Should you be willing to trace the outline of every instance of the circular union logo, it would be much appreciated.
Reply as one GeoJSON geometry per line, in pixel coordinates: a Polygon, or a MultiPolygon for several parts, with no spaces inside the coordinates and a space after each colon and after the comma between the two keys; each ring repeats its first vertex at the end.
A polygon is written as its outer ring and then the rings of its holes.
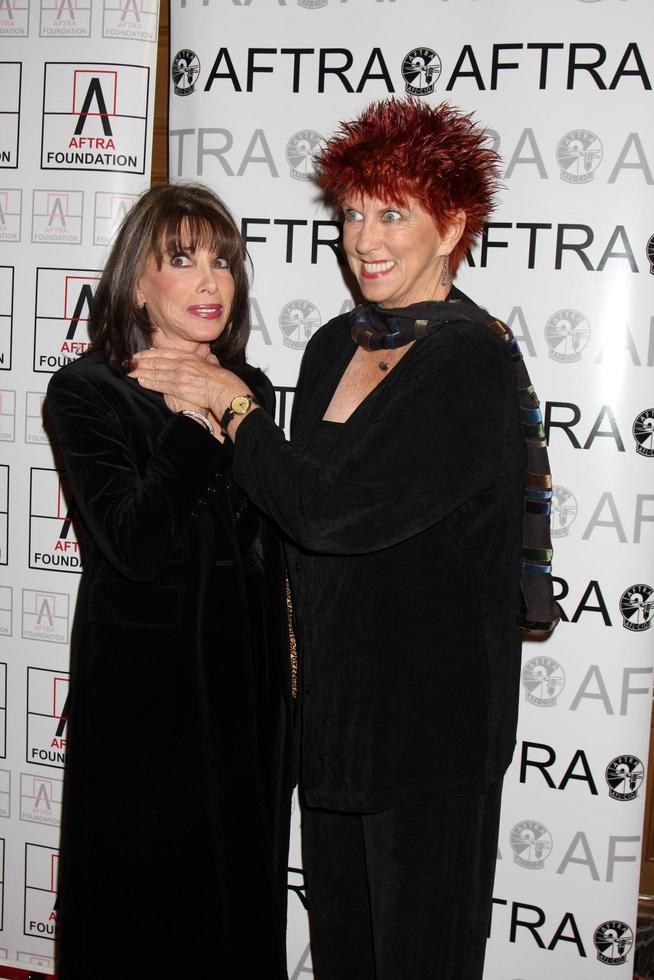
{"type": "Polygon", "coordinates": [[[570,490],[560,485],[554,485],[552,489],[551,514],[550,532],[552,537],[563,537],[568,535],[570,527],[576,518],[578,511],[577,500],[570,490]]]}
{"type": "Polygon", "coordinates": [[[283,345],[297,350],[304,349],[308,341],[321,324],[321,318],[317,307],[311,302],[301,299],[296,299],[286,304],[281,311],[279,318],[279,324],[284,336],[283,345]]]}
{"type": "Polygon", "coordinates": [[[172,60],[171,75],[175,94],[181,96],[187,96],[194,92],[195,86],[200,70],[200,63],[196,53],[189,49],[181,49],[172,60]]]}
{"type": "Polygon", "coordinates": [[[297,0],[298,5],[303,8],[314,9],[321,8],[326,6],[329,0],[297,0]]]}
{"type": "Polygon", "coordinates": [[[627,924],[619,920],[609,920],[602,923],[596,928],[593,938],[594,944],[597,951],[597,957],[600,962],[610,965],[617,965],[624,964],[634,941],[633,931],[627,924]]]}
{"type": "Polygon", "coordinates": [[[581,353],[588,343],[591,333],[590,326],[585,316],[578,311],[571,309],[562,309],[553,314],[547,321],[545,329],[545,336],[549,349],[550,358],[563,363],[570,363],[581,360],[581,353]]]}
{"type": "Polygon", "coordinates": [[[654,275],[654,234],[648,240],[646,248],[646,252],[647,256],[650,266],[650,274],[654,275]]]}
{"type": "Polygon", "coordinates": [[[540,707],[547,707],[554,706],[559,695],[565,687],[565,674],[560,664],[555,660],[547,656],[537,656],[526,663],[522,670],[522,684],[526,693],[526,700],[530,703],[540,707]]]}
{"type": "Polygon", "coordinates": [[[318,176],[314,163],[314,155],[318,149],[322,138],[320,134],[312,130],[303,130],[294,134],[289,140],[286,147],[286,158],[290,168],[290,176],[296,180],[309,181],[318,176]]]}
{"type": "Polygon", "coordinates": [[[634,421],[632,431],[636,444],[636,451],[640,454],[649,457],[654,456],[654,408],[650,408],[640,413],[634,421]]]}
{"type": "Polygon", "coordinates": [[[529,820],[523,820],[514,826],[510,833],[510,843],[514,857],[514,862],[521,867],[532,870],[542,869],[552,849],[552,838],[546,827],[537,821],[529,820]]]}
{"type": "Polygon", "coordinates": [[[432,94],[442,69],[442,64],[439,56],[435,51],[427,47],[416,47],[406,54],[403,60],[401,70],[405,83],[405,90],[407,94],[422,96],[432,94]]]}
{"type": "Polygon", "coordinates": [[[560,176],[562,180],[575,184],[582,184],[592,181],[595,171],[602,159],[603,149],[598,137],[592,132],[582,129],[578,129],[566,133],[558,143],[556,151],[556,158],[560,168],[560,176]]]}
{"type": "Polygon", "coordinates": [[[641,632],[650,628],[654,609],[653,588],[646,584],[640,583],[631,586],[623,592],[619,603],[620,611],[622,615],[624,628],[630,631],[641,632]]]}
{"type": "Polygon", "coordinates": [[[609,796],[613,799],[621,801],[629,801],[636,798],[638,790],[644,779],[644,769],[642,761],[633,755],[622,755],[613,759],[607,767],[605,776],[609,789],[609,796]]]}

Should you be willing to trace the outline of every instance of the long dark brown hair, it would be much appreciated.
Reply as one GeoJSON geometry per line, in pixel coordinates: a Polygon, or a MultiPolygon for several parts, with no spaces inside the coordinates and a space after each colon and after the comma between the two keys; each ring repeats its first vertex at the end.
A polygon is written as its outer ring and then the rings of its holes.
{"type": "Polygon", "coordinates": [[[137,285],[149,258],[153,256],[160,269],[165,256],[189,249],[205,247],[229,262],[235,288],[228,326],[210,347],[225,367],[238,371],[245,368],[245,350],[250,331],[250,321],[245,246],[231,213],[222,201],[207,187],[197,184],[169,184],[152,188],[139,197],[122,222],[106,264],[92,304],[89,329],[93,350],[102,352],[114,373],[123,374],[130,370],[132,356],[139,350],[149,346],[153,328],[145,308],[138,305],[136,295],[137,285]]]}

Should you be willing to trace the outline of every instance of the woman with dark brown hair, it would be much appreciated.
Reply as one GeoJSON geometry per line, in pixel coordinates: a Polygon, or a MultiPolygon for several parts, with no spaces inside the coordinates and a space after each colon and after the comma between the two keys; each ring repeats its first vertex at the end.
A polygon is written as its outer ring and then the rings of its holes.
{"type": "Polygon", "coordinates": [[[77,603],[71,665],[70,727],[59,901],[59,977],[64,980],[109,980],[170,975],[285,978],[285,908],[289,802],[288,723],[290,694],[282,554],[276,534],[231,481],[232,452],[208,406],[197,400],[148,392],[128,376],[134,355],[145,348],[174,350],[207,365],[221,358],[268,412],[273,409],[272,385],[244,360],[249,321],[244,245],[230,213],[215,195],[200,185],[154,187],[140,198],[122,223],[97,290],[91,320],[92,351],[52,376],[46,404],[72,488],[84,542],[84,569],[77,603]]]}
{"type": "Polygon", "coordinates": [[[520,626],[548,630],[556,619],[550,580],[549,503],[551,487],[538,404],[511,332],[452,285],[454,274],[491,213],[499,164],[481,129],[468,116],[447,105],[391,100],[371,106],[331,138],[320,155],[320,184],[343,215],[343,247],[364,303],[320,328],[307,345],[294,402],[291,442],[249,398],[250,392],[230,372],[163,350],[138,355],[135,373],[144,388],[195,397],[211,407],[235,446],[234,475],[242,489],[290,536],[289,561],[300,658],[301,746],[304,864],[310,910],[313,964],[317,980],[478,980],[482,975],[496,855],[502,782],[515,742],[520,661],[520,626]]]}

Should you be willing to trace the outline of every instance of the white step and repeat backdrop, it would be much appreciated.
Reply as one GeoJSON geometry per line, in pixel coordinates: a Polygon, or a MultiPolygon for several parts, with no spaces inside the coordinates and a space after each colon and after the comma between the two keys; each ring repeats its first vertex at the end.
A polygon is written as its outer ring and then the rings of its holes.
{"type": "MultiPolygon", "coordinates": [[[[322,138],[372,100],[410,92],[433,104],[445,99],[478,114],[503,157],[504,191],[497,212],[458,280],[463,289],[513,326],[544,404],[554,476],[555,575],[565,620],[550,641],[524,644],[520,729],[514,762],[507,778],[486,976],[490,980],[545,980],[553,974],[576,980],[631,977],[653,669],[654,511],[654,206],[654,97],[654,10],[647,0],[172,0],[170,177],[205,181],[221,193],[243,223],[254,265],[252,361],[267,369],[279,391],[280,421],[287,422],[303,347],[320,324],[352,305],[337,259],[338,223],[321,205],[312,181],[312,154],[322,138]]],[[[312,976],[304,909],[296,812],[290,878],[289,976],[312,976]]],[[[457,759],[444,760],[443,779],[457,759]]]]}
{"type": "MultiPolygon", "coordinates": [[[[66,746],[66,700],[68,685],[68,645],[81,566],[72,518],[42,423],[43,396],[51,373],[86,349],[89,304],[116,227],[135,196],[149,185],[159,0],[0,0],[0,449],[0,961],[53,971],[59,831],[66,746]]],[[[96,923],[109,948],[118,942],[119,909],[107,909],[106,920],[96,923]]]]}

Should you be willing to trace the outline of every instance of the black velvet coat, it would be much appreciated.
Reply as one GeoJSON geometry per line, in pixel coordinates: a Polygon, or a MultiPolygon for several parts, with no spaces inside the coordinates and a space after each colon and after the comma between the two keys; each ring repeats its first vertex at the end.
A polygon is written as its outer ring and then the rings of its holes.
{"type": "Polygon", "coordinates": [[[481,793],[502,775],[513,752],[518,702],[521,520],[525,457],[514,371],[507,345],[485,326],[468,322],[451,323],[414,345],[331,438],[327,454],[314,449],[326,408],[355,349],[346,315],[321,328],[307,346],[294,403],[292,445],[263,412],[255,412],[239,426],[234,457],[234,478],[293,540],[290,568],[302,661],[302,786],[309,805],[366,812],[447,795],[481,793]]]}
{"type": "MultiPolygon", "coordinates": [[[[59,902],[60,980],[94,980],[179,975],[241,978],[252,970],[260,977],[285,978],[285,906],[289,800],[288,659],[281,551],[276,535],[239,493],[229,489],[231,453],[194,420],[170,413],[160,395],[140,389],[135,381],[113,375],[99,354],[91,354],[60,370],[49,383],[47,403],[88,542],[76,611],[71,668],[71,700],[59,902]]],[[[271,385],[260,375],[259,397],[270,404],[271,385]]]]}

